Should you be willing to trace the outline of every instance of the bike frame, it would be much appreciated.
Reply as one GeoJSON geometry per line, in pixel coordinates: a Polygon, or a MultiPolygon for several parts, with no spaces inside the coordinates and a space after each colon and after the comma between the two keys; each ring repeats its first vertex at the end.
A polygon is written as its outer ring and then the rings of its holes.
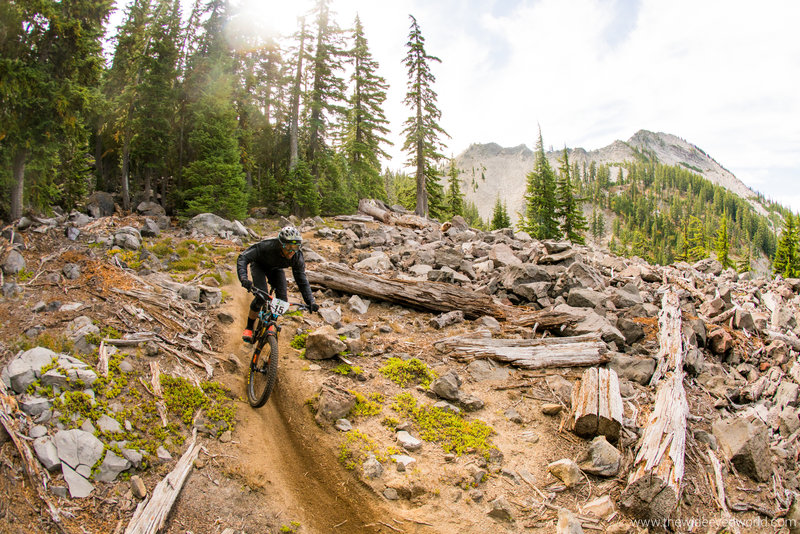
{"type": "Polygon", "coordinates": [[[288,302],[271,296],[271,294],[257,288],[253,287],[250,292],[262,299],[263,303],[258,313],[259,326],[254,334],[254,338],[255,349],[251,365],[255,366],[263,344],[258,342],[263,335],[277,337],[281,327],[277,324],[278,318],[287,312],[290,305],[294,305],[301,309],[307,309],[307,307],[301,304],[288,302]]]}

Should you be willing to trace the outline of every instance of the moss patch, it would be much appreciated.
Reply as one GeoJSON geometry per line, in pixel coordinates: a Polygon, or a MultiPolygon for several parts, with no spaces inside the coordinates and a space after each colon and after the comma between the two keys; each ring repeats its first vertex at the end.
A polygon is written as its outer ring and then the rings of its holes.
{"type": "Polygon", "coordinates": [[[389,359],[385,365],[379,371],[383,376],[403,387],[410,383],[418,383],[424,387],[428,387],[437,376],[427,365],[416,358],[412,358],[408,360],[404,360],[394,357],[389,359]]]}

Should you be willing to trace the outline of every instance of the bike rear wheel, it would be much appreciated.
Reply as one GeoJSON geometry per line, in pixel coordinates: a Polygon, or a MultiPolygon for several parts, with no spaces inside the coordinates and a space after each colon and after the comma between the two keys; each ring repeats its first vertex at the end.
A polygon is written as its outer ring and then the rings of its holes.
{"type": "Polygon", "coordinates": [[[265,335],[257,340],[250,366],[250,370],[247,390],[248,402],[254,408],[262,407],[268,399],[276,383],[278,362],[278,343],[275,335],[265,335]]]}

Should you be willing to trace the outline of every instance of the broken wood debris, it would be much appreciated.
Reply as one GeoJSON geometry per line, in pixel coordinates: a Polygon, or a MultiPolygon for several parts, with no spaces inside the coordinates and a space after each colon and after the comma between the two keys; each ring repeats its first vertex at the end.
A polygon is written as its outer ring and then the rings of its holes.
{"type": "Polygon", "coordinates": [[[536,369],[593,365],[605,363],[609,358],[606,352],[606,345],[596,335],[587,335],[568,337],[554,337],[541,339],[507,339],[485,338],[474,339],[459,337],[444,339],[433,344],[440,350],[452,351],[454,359],[465,361],[489,358],[527,369],[536,369]]]}
{"type": "Polygon", "coordinates": [[[623,408],[617,373],[613,370],[602,368],[592,367],[585,371],[578,385],[573,388],[572,403],[572,412],[569,419],[568,428],[581,437],[588,438],[603,435],[611,442],[618,442],[622,426],[623,408]]]}

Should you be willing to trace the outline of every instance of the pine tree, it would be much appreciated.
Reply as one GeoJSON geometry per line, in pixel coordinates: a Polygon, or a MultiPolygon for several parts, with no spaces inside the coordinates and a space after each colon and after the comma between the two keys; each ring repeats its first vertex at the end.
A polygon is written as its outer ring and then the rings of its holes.
{"type": "Polygon", "coordinates": [[[188,80],[190,96],[189,109],[191,120],[188,138],[191,160],[183,169],[185,184],[183,213],[188,216],[203,212],[212,212],[227,218],[242,218],[246,215],[247,201],[246,181],[240,158],[236,135],[237,125],[236,111],[233,104],[233,71],[232,56],[223,33],[224,23],[226,19],[226,0],[213,0],[208,4],[209,16],[205,24],[206,31],[203,44],[192,59],[193,67],[192,78],[188,80]]]}
{"type": "Polygon", "coordinates": [[[790,213],[785,216],[783,231],[779,240],[773,261],[773,273],[782,275],[785,278],[792,278],[800,276],[800,245],[798,242],[798,236],[800,233],[797,223],[797,218],[790,213]]]}
{"type": "Polygon", "coordinates": [[[729,255],[730,246],[727,225],[727,214],[722,216],[719,228],[718,227],[715,249],[718,261],[722,264],[723,268],[728,268],[733,266],[733,263],[729,255]]]}
{"type": "Polygon", "coordinates": [[[464,200],[459,178],[460,172],[456,165],[455,159],[451,157],[449,164],[449,169],[447,174],[448,178],[448,187],[445,202],[447,209],[448,218],[452,220],[452,217],[464,215],[464,200]]]}
{"type": "Polygon", "coordinates": [[[403,132],[405,139],[402,149],[409,154],[408,164],[415,169],[416,189],[416,199],[415,214],[424,217],[437,210],[436,202],[437,189],[442,190],[438,178],[437,162],[443,158],[441,136],[449,137],[438,123],[441,113],[436,104],[437,95],[432,86],[436,79],[430,69],[430,62],[442,62],[439,58],[429,55],[426,51],[424,45],[425,40],[415,18],[411,16],[409,39],[406,45],[408,49],[404,62],[408,76],[407,91],[404,103],[415,113],[405,121],[403,132]]]}
{"type": "Polygon", "coordinates": [[[353,32],[354,46],[351,55],[353,70],[351,78],[352,92],[349,99],[344,148],[355,185],[356,194],[360,198],[375,198],[386,200],[386,194],[380,174],[381,170],[379,158],[389,158],[382,146],[390,144],[385,136],[389,133],[388,122],[382,107],[386,99],[387,83],[377,72],[379,66],[370,53],[361,22],[357,15],[353,32]]]}
{"type": "Polygon", "coordinates": [[[101,41],[112,4],[111,0],[41,0],[36,2],[0,2],[0,111],[2,143],[0,147],[0,160],[11,168],[12,183],[9,197],[9,217],[13,220],[21,217],[24,205],[26,164],[43,152],[58,153],[60,144],[83,146],[88,136],[85,126],[89,111],[99,99],[98,87],[103,62],[101,41]]]}
{"type": "Polygon", "coordinates": [[[493,215],[490,227],[490,230],[495,230],[505,228],[509,228],[511,225],[510,216],[509,216],[505,202],[502,202],[498,193],[493,211],[493,215]]]}
{"type": "Polygon", "coordinates": [[[554,239],[559,238],[560,234],[556,217],[558,206],[556,195],[556,178],[544,152],[542,136],[540,129],[536,146],[534,168],[526,177],[525,211],[520,221],[520,228],[524,230],[537,239],[554,239]]]}
{"type": "Polygon", "coordinates": [[[565,146],[563,153],[563,157],[561,161],[560,174],[557,184],[558,204],[557,213],[561,221],[560,229],[564,236],[573,244],[585,244],[585,239],[582,235],[588,228],[586,219],[576,198],[572,183],[571,174],[571,170],[568,157],[568,152],[565,146]]]}
{"type": "Polygon", "coordinates": [[[687,254],[690,261],[697,261],[707,257],[707,251],[705,243],[705,232],[702,221],[699,218],[692,216],[689,221],[688,230],[689,237],[687,254]]]}

